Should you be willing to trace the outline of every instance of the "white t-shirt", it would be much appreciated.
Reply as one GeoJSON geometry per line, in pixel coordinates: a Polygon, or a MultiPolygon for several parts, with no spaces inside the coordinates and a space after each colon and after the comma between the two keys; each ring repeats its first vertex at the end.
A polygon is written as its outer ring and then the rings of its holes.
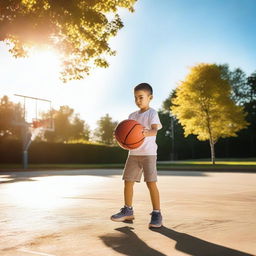
{"type": "MultiPolygon", "coordinates": [[[[138,122],[143,126],[148,129],[151,129],[151,125],[153,124],[157,124],[158,126],[158,130],[162,128],[162,127],[157,111],[152,108],[149,108],[148,110],[140,114],[140,110],[132,113],[129,115],[128,119],[136,120],[138,122]]],[[[129,155],[157,155],[157,151],[156,136],[145,137],[143,144],[140,147],[136,149],[129,150],[129,155]]]]}

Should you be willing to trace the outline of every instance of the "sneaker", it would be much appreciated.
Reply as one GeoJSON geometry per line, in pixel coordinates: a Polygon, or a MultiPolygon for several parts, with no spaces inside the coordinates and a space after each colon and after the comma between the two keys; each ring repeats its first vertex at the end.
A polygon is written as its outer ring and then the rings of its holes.
{"type": "Polygon", "coordinates": [[[124,207],[120,209],[120,212],[111,216],[111,219],[112,221],[121,222],[128,220],[133,220],[134,218],[133,212],[133,208],[129,208],[126,206],[124,206],[124,207]]]}
{"type": "Polygon", "coordinates": [[[149,227],[153,227],[158,228],[162,226],[162,217],[161,212],[154,212],[154,211],[150,214],[151,216],[151,220],[149,224],[149,227]]]}

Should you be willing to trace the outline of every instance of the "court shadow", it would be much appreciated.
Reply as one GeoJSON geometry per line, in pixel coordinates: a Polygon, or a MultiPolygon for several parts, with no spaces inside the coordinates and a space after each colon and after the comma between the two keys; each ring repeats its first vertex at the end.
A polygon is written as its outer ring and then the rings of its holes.
{"type": "MultiPolygon", "coordinates": [[[[123,169],[97,169],[77,170],[73,170],[37,170],[21,171],[23,170],[17,171],[0,171],[0,180],[1,178],[0,184],[17,182],[24,181],[33,181],[40,177],[64,176],[93,176],[106,177],[110,178],[116,176],[122,175],[123,169]]],[[[159,171],[158,174],[160,176],[186,176],[195,177],[202,176],[207,177],[208,175],[206,173],[198,171],[159,171]]]]}
{"type": "Polygon", "coordinates": [[[207,172],[192,170],[183,170],[179,171],[171,170],[172,171],[168,170],[158,170],[158,176],[181,176],[198,177],[202,177],[202,176],[206,177],[208,176],[207,172]]]}
{"type": "Polygon", "coordinates": [[[198,256],[252,256],[254,255],[250,254],[232,249],[227,247],[212,243],[187,234],[178,232],[163,226],[164,227],[158,228],[151,228],[149,229],[153,231],[161,234],[171,239],[176,241],[175,249],[179,251],[183,252],[189,255],[198,256]]]}
{"type": "Polygon", "coordinates": [[[0,180],[1,178],[0,184],[12,183],[24,181],[36,181],[38,177],[39,178],[43,177],[70,176],[94,176],[105,177],[109,177],[109,178],[115,175],[120,175],[121,171],[122,170],[110,169],[111,170],[105,169],[90,169],[88,170],[44,170],[16,171],[10,172],[12,171],[6,171],[8,172],[1,171],[0,174],[0,180]]]}
{"type": "Polygon", "coordinates": [[[112,234],[101,236],[100,237],[100,238],[104,243],[107,246],[111,248],[115,251],[124,255],[133,256],[166,256],[166,255],[150,247],[143,241],[133,232],[133,228],[127,226],[115,229],[116,230],[120,232],[121,233],[116,234],[112,234]]]}

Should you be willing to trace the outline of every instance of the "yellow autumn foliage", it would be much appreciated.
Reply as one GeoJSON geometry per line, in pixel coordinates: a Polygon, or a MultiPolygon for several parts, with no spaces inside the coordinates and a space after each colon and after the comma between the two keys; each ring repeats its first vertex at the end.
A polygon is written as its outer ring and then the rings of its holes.
{"type": "Polygon", "coordinates": [[[23,57],[29,55],[29,50],[35,46],[49,46],[58,50],[62,61],[62,66],[61,79],[65,81],[84,78],[89,74],[91,69],[95,67],[108,67],[107,57],[115,55],[115,51],[111,49],[109,42],[110,38],[114,37],[123,26],[123,22],[118,14],[121,8],[125,8],[132,12],[134,11],[134,5],[137,0],[69,0],[60,0],[56,1],[50,0],[2,0],[0,3],[0,41],[7,43],[10,47],[10,51],[14,57],[23,57]]]}
{"type": "Polygon", "coordinates": [[[236,105],[231,99],[231,87],[227,80],[224,80],[221,76],[221,72],[218,66],[214,64],[206,64],[202,63],[191,68],[191,69],[185,80],[180,83],[176,90],[176,96],[172,101],[173,106],[171,108],[172,115],[175,115],[183,127],[185,136],[192,134],[197,135],[198,139],[203,141],[208,140],[214,144],[221,138],[237,136],[237,132],[244,128],[246,128],[248,124],[245,120],[245,114],[242,107],[236,105]]]}

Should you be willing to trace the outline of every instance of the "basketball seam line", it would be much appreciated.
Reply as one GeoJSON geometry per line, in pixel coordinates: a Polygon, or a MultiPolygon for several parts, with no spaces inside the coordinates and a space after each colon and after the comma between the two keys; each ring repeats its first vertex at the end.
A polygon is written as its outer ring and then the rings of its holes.
{"type": "Polygon", "coordinates": [[[129,145],[133,145],[138,143],[145,139],[145,137],[143,138],[142,139],[135,143],[128,144],[124,143],[124,144],[128,146],[129,145]]]}
{"type": "Polygon", "coordinates": [[[122,148],[129,149],[128,147],[124,147],[127,145],[121,141],[120,137],[116,134],[114,135],[117,137],[117,141],[118,143],[122,148]]]}
{"type": "Polygon", "coordinates": [[[134,128],[136,126],[140,124],[135,124],[130,130],[126,136],[123,143],[126,144],[125,142],[127,138],[131,132],[134,128]]]}

